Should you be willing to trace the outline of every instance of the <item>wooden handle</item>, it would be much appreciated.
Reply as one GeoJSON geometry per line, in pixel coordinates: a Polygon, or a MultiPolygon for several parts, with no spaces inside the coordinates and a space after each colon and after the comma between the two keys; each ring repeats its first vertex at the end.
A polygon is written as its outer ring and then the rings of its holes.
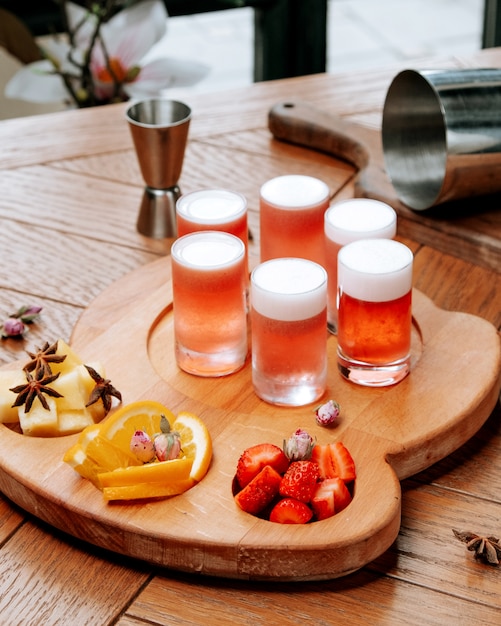
{"type": "Polygon", "coordinates": [[[369,162],[369,150],[363,141],[358,136],[360,127],[335,116],[329,114],[307,103],[301,102],[285,102],[274,105],[269,113],[268,120],[269,129],[275,138],[323,152],[353,164],[359,170],[365,169],[369,162]]]}

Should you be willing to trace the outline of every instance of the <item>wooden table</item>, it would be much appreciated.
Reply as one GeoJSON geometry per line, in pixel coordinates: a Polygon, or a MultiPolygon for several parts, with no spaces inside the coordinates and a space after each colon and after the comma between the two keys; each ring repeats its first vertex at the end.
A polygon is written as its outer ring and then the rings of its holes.
{"type": "MultiPolygon", "coordinates": [[[[161,570],[78,541],[47,526],[0,496],[0,623],[5,624],[117,624],[128,626],[143,624],[364,624],[499,624],[501,569],[480,564],[453,536],[452,528],[486,534],[501,535],[501,412],[499,404],[487,422],[465,446],[426,471],[403,482],[402,529],[392,548],[361,570],[344,578],[324,582],[266,583],[225,580],[161,570]]],[[[124,118],[124,105],[5,121],[0,123],[0,217],[1,221],[0,312],[4,317],[25,303],[44,306],[41,321],[33,327],[27,341],[2,340],[0,365],[23,358],[26,346],[62,338],[69,340],[81,313],[107,286],[134,269],[169,253],[170,241],[143,238],[135,226],[143,185],[124,118]]],[[[221,186],[241,192],[249,199],[252,263],[258,261],[258,189],[265,180],[284,173],[312,174],[327,181],[336,200],[354,195],[354,168],[329,156],[274,140],[267,127],[268,110],[279,101],[304,100],[371,130],[379,129],[382,105],[388,84],[399,69],[342,76],[322,75],[257,84],[242,90],[187,98],[194,112],[181,184],[184,193],[205,186],[221,186]]],[[[432,222],[429,217],[404,218],[399,236],[415,253],[415,286],[445,310],[473,313],[501,328],[500,212],[482,211],[478,216],[432,222]],[[476,233],[470,246],[460,245],[468,226],[476,233]]],[[[467,59],[435,60],[425,66],[500,66],[501,50],[489,50],[467,59]]]]}

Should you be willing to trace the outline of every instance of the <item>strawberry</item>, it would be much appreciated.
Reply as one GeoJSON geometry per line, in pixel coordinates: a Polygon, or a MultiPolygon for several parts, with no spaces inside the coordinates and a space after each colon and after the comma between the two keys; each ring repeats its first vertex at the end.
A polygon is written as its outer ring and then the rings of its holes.
{"type": "Polygon", "coordinates": [[[290,464],[281,481],[279,491],[280,495],[290,497],[303,502],[309,502],[316,488],[317,482],[319,479],[319,469],[317,463],[307,460],[295,461],[290,464]]]}
{"type": "Polygon", "coordinates": [[[335,442],[328,444],[320,445],[318,444],[313,448],[311,460],[317,462],[320,470],[320,476],[321,480],[338,477],[341,478],[345,483],[353,481],[356,477],[355,463],[350,453],[342,442],[335,442]]]}
{"type": "Polygon", "coordinates": [[[351,502],[352,497],[350,492],[341,478],[329,478],[319,482],[316,490],[313,495],[310,503],[317,520],[322,520],[328,518],[344,509],[351,502]]]}
{"type": "Polygon", "coordinates": [[[313,514],[312,510],[305,503],[292,498],[284,498],[277,503],[273,508],[270,514],[269,521],[284,524],[305,524],[312,518],[313,514]]]}
{"type": "Polygon", "coordinates": [[[290,462],[283,450],[274,444],[262,443],[246,449],[239,458],[236,471],[236,478],[241,488],[245,487],[267,464],[275,469],[279,474],[283,474],[287,469],[290,462]]]}
{"type": "Polygon", "coordinates": [[[271,466],[265,466],[242,490],[235,495],[235,500],[238,506],[244,511],[256,515],[269,505],[278,493],[281,480],[280,474],[271,466]]]}

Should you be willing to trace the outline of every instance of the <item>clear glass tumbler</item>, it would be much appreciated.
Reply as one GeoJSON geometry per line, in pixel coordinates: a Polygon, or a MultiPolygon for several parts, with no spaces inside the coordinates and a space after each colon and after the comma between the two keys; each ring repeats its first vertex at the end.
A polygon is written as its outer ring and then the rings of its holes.
{"type": "Polygon", "coordinates": [[[318,400],[325,392],[327,376],[327,348],[326,303],[327,273],[320,265],[308,260],[296,258],[279,258],[262,263],[255,268],[251,275],[252,378],[255,392],[262,399],[273,404],[289,406],[301,406],[318,400]]]}
{"type": "Polygon", "coordinates": [[[185,371],[200,376],[223,376],[238,370],[244,365],[248,351],[246,290],[247,283],[245,246],[239,238],[231,234],[215,231],[201,231],[183,236],[175,241],[171,250],[175,347],[175,355],[178,366],[185,371]]]}
{"type": "Polygon", "coordinates": [[[410,371],[410,360],[412,313],[411,309],[413,258],[411,250],[403,244],[389,239],[369,239],[355,241],[341,248],[338,255],[338,282],[339,296],[338,319],[338,368],[343,376],[353,382],[367,386],[385,386],[400,382],[410,371]]]}

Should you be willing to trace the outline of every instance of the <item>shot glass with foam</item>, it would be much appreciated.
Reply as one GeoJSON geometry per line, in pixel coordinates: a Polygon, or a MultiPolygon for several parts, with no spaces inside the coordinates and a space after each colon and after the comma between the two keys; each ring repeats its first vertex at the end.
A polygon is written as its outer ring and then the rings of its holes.
{"type": "Polygon", "coordinates": [[[301,406],[318,400],[325,391],[327,375],[327,349],[326,304],[327,274],[324,268],[312,261],[298,258],[280,258],[261,263],[252,271],[251,280],[252,373],[253,389],[261,399],[273,404],[288,406],[301,406]]]}
{"type": "Polygon", "coordinates": [[[413,254],[407,246],[392,239],[366,239],[353,242],[343,247],[338,253],[338,286],[339,296],[338,319],[338,369],[345,378],[360,385],[371,386],[385,386],[397,383],[410,372],[410,363],[412,313],[411,309],[412,289],[413,254]]]}
{"type": "Polygon", "coordinates": [[[248,351],[247,312],[247,281],[245,247],[242,241],[232,234],[216,231],[201,231],[185,235],[174,242],[171,250],[175,355],[178,366],[186,372],[201,376],[223,376],[238,370],[244,365],[248,351]]]}
{"type": "Polygon", "coordinates": [[[263,184],[260,190],[260,258],[261,262],[280,257],[299,257],[311,260],[325,267],[324,214],[328,207],[330,196],[329,187],[321,180],[314,177],[302,175],[284,175],[269,180],[263,184]]]}
{"type": "Polygon", "coordinates": [[[325,212],[324,221],[326,263],[325,267],[328,273],[328,298],[327,321],[329,331],[335,335],[337,331],[337,294],[338,290],[337,269],[337,260],[339,251],[341,247],[359,239],[385,238],[392,239],[396,235],[397,221],[397,215],[394,209],[387,204],[376,200],[361,198],[356,198],[334,204],[325,212]]]}
{"type": "Polygon", "coordinates": [[[230,233],[240,238],[247,248],[248,244],[247,201],[243,195],[235,191],[219,188],[205,188],[182,195],[176,203],[176,215],[178,235],[179,236],[202,230],[216,230],[230,233]]]}

